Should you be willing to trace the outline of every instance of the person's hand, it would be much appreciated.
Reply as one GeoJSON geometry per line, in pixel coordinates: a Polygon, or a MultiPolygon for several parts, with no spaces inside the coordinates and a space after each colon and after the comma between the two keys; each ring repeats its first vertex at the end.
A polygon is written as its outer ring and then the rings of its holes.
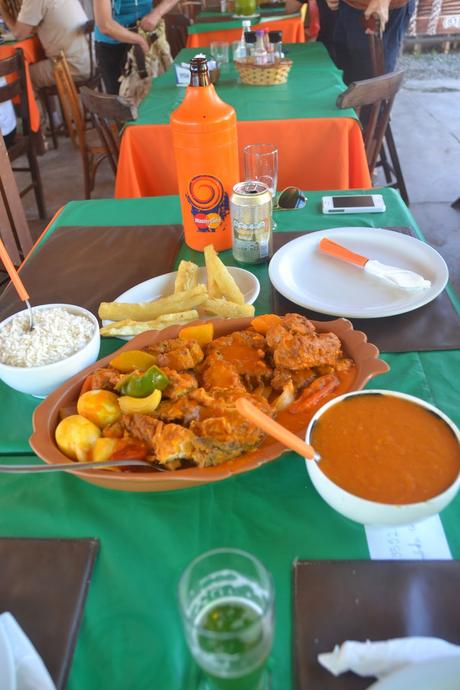
{"type": "Polygon", "coordinates": [[[326,0],[326,2],[330,10],[335,11],[337,11],[339,7],[339,0],[326,0]]]}
{"type": "Polygon", "coordinates": [[[144,54],[147,55],[149,51],[149,45],[146,39],[142,36],[138,34],[137,35],[137,39],[136,44],[140,46],[144,54]]]}
{"type": "Polygon", "coordinates": [[[149,32],[154,31],[158,24],[161,18],[154,10],[148,14],[144,16],[140,22],[140,26],[144,31],[149,32]]]}
{"type": "Polygon", "coordinates": [[[388,21],[389,15],[389,8],[390,0],[370,0],[369,4],[364,13],[365,19],[370,20],[373,15],[377,15],[380,23],[380,31],[383,32],[388,21]]]}

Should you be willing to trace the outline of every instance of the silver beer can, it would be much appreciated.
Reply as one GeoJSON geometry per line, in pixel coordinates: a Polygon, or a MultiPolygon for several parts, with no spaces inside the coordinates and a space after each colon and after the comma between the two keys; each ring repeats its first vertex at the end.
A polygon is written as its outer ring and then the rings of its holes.
{"type": "Polygon", "coordinates": [[[267,185],[258,181],[251,180],[235,184],[230,203],[230,210],[232,230],[232,249],[235,260],[242,263],[256,264],[268,261],[272,253],[272,235],[273,231],[272,208],[272,195],[267,185]]]}

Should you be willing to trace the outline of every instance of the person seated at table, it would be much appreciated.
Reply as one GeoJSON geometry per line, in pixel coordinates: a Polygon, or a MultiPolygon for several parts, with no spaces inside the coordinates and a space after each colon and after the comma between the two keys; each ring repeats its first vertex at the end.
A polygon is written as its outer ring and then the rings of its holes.
{"type": "Polygon", "coordinates": [[[24,0],[16,21],[3,9],[3,18],[17,40],[21,41],[33,33],[37,34],[46,56],[46,58],[28,66],[32,82],[35,87],[40,87],[54,84],[54,64],[53,59],[59,56],[63,51],[67,59],[73,77],[84,79],[90,76],[90,58],[87,40],[81,28],[88,19],[79,0],[24,0]]]}
{"type": "Polygon", "coordinates": [[[337,13],[334,35],[335,62],[344,73],[344,80],[346,84],[374,77],[371,60],[368,33],[373,30],[371,23],[373,16],[377,16],[383,36],[384,54],[384,72],[388,73],[394,71],[401,52],[403,40],[411,17],[415,7],[415,0],[326,0],[329,8],[337,13]]]}
{"type": "Polygon", "coordinates": [[[94,14],[96,25],[95,37],[96,41],[96,58],[107,93],[112,94],[119,94],[119,80],[125,64],[128,51],[132,45],[139,45],[146,55],[149,50],[149,46],[145,38],[133,30],[138,23],[145,32],[153,32],[163,16],[173,7],[177,4],[178,0],[165,0],[154,6],[152,0],[93,0],[94,14]]]}
{"type": "MultiPolygon", "coordinates": [[[[17,126],[15,111],[11,99],[0,103],[0,130],[7,148],[9,148],[14,143],[16,135],[16,124],[17,126]]],[[[4,76],[0,76],[0,87],[6,86],[7,82],[4,76]]]]}

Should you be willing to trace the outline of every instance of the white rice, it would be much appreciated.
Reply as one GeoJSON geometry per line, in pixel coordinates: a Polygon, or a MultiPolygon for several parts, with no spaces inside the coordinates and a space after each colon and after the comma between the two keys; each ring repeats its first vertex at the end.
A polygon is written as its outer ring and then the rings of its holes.
{"type": "Polygon", "coordinates": [[[27,368],[49,364],[63,360],[82,349],[89,341],[94,334],[95,326],[86,316],[72,313],[63,308],[55,307],[47,309],[33,310],[34,329],[29,332],[29,318],[27,314],[17,315],[6,324],[0,331],[0,362],[11,366],[27,368]]]}

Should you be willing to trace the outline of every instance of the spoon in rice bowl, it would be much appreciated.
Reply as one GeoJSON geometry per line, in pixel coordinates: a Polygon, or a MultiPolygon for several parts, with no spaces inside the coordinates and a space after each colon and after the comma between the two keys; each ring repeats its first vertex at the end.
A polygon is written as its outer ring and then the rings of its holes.
{"type": "Polygon", "coordinates": [[[32,308],[29,301],[29,295],[3,243],[0,238],[0,257],[8,273],[20,299],[25,302],[28,310],[29,322],[29,331],[32,331],[34,327],[33,315],[32,308]]]}

